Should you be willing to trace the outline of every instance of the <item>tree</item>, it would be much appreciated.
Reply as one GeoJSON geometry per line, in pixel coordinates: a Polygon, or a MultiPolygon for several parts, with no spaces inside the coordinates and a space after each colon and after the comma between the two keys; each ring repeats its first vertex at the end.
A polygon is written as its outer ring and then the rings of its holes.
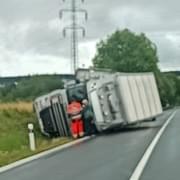
{"type": "Polygon", "coordinates": [[[118,30],[110,36],[105,40],[99,41],[101,42],[97,44],[97,52],[93,60],[93,63],[95,67],[100,68],[109,68],[115,71],[128,72],[145,72],[152,71],[154,72],[159,71],[157,64],[158,63],[157,50],[155,44],[154,44],[142,33],[138,35],[132,32],[127,29],[120,31],[118,30]]]}
{"type": "Polygon", "coordinates": [[[170,105],[179,105],[180,103],[180,79],[173,73],[165,73],[164,76],[165,80],[164,81],[164,85],[165,85],[164,89],[166,92],[166,97],[164,97],[170,105]]]}
{"type": "Polygon", "coordinates": [[[159,73],[156,77],[157,81],[160,94],[161,101],[163,106],[166,107],[164,106],[170,105],[172,106],[176,104],[177,97],[176,90],[177,92],[176,77],[177,76],[169,74],[165,74],[159,73]]]}

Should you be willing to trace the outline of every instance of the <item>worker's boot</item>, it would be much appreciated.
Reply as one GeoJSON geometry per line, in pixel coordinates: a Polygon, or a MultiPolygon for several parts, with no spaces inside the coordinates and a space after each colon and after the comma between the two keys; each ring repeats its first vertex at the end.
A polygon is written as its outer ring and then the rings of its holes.
{"type": "Polygon", "coordinates": [[[84,132],[80,132],[79,135],[79,137],[83,137],[84,136],[84,132]]]}
{"type": "Polygon", "coordinates": [[[74,139],[77,139],[78,138],[78,134],[74,134],[72,135],[74,139]]]}

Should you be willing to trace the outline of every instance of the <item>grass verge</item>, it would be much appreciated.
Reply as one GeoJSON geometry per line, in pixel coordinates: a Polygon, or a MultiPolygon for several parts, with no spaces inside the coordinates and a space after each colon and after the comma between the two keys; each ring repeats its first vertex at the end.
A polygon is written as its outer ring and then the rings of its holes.
{"type": "Polygon", "coordinates": [[[32,107],[31,103],[26,103],[20,102],[18,103],[17,103],[0,104],[0,167],[16,161],[29,156],[36,154],[45,150],[50,149],[59,145],[72,141],[72,139],[68,138],[64,138],[50,139],[43,136],[40,132],[38,124],[36,118],[35,114],[32,111],[32,107]],[[35,152],[31,152],[29,149],[28,135],[27,124],[29,123],[33,123],[35,127],[35,131],[36,141],[37,150],[35,152]]]}

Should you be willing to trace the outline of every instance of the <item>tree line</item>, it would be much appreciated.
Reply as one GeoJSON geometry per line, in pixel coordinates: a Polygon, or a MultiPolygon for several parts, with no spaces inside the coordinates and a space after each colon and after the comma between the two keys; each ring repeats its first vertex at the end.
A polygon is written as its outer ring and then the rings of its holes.
{"type": "Polygon", "coordinates": [[[42,75],[44,76],[39,75],[35,75],[33,76],[29,76],[29,78],[18,81],[14,83],[12,83],[0,88],[0,102],[19,101],[31,101],[35,99],[37,97],[43,95],[52,91],[53,90],[63,88],[64,84],[62,80],[58,76],[54,75],[42,75]]]}

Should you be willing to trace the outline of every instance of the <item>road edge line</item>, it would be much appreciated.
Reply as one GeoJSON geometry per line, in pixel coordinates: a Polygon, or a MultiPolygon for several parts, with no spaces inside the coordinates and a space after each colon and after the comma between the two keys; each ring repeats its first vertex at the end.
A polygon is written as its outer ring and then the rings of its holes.
{"type": "Polygon", "coordinates": [[[147,164],[149,159],[152,154],[153,151],[160,139],[162,135],[166,129],[167,127],[174,117],[177,111],[175,110],[170,116],[158,132],[154,138],[151,143],[146,150],[144,154],[136,167],[134,171],[129,179],[130,180],[139,180],[143,172],[143,171],[147,164]]]}
{"type": "Polygon", "coordinates": [[[23,159],[21,160],[19,160],[15,162],[2,167],[0,167],[0,174],[10,170],[18,167],[28,163],[35,160],[39,159],[46,156],[57,152],[68,148],[78,144],[86,141],[91,139],[93,139],[91,138],[95,136],[90,137],[92,136],[88,136],[71,142],[69,143],[64,144],[49,150],[47,150],[43,152],[37,154],[23,159]]]}

